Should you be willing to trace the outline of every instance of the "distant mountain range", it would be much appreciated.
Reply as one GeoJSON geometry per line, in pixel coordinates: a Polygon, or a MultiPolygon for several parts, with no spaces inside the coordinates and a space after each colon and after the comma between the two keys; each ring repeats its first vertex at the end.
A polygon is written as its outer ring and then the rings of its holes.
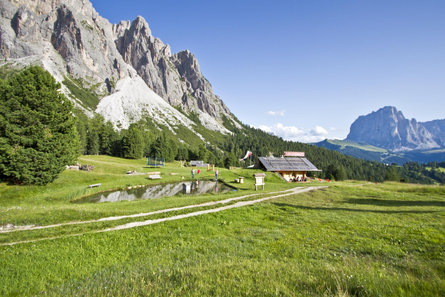
{"type": "Polygon", "coordinates": [[[425,122],[419,122],[414,119],[406,119],[401,111],[392,106],[387,106],[368,114],[360,117],[351,124],[350,132],[345,140],[325,140],[316,144],[317,146],[335,150],[345,154],[364,159],[388,163],[396,163],[401,164],[411,161],[421,162],[421,163],[433,161],[445,161],[445,119],[425,122]]]}

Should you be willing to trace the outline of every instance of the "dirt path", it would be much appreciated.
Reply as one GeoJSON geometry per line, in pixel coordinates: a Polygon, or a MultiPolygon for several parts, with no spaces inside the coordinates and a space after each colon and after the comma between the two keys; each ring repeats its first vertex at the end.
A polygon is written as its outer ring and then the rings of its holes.
{"type": "MultiPolygon", "coordinates": [[[[168,217],[148,220],[140,222],[134,222],[125,224],[102,230],[84,232],[82,233],[65,235],[22,241],[7,243],[1,243],[0,246],[10,245],[8,246],[24,243],[29,243],[41,241],[85,235],[86,234],[109,232],[155,224],[167,221],[177,220],[212,213],[214,213],[229,209],[242,207],[262,202],[268,200],[293,195],[324,188],[328,186],[316,186],[318,187],[296,188],[278,192],[266,193],[269,194],[273,194],[282,193],[280,194],[261,198],[256,200],[242,201],[229,205],[212,209],[204,210],[168,217]]],[[[62,224],[43,226],[37,226],[32,229],[20,229],[23,230],[31,230],[55,227],[66,225],[90,223],[106,221],[145,216],[152,214],[156,214],[169,212],[179,210],[219,204],[226,204],[230,202],[254,196],[261,195],[259,194],[252,194],[243,196],[231,198],[224,200],[205,203],[156,211],[149,213],[143,213],[125,216],[108,217],[96,220],[87,221],[71,222],[62,224]]]]}
{"type": "MultiPolygon", "coordinates": [[[[226,204],[235,201],[263,194],[264,193],[256,193],[232,198],[224,199],[226,200],[215,201],[198,204],[159,210],[150,212],[133,214],[129,215],[114,216],[91,220],[81,221],[74,221],[48,225],[40,226],[31,225],[17,226],[13,226],[8,229],[0,230],[0,233],[7,233],[19,231],[39,230],[64,226],[73,225],[102,222],[119,220],[124,219],[141,217],[170,212],[201,207],[213,206],[219,204],[226,204]]],[[[286,190],[275,192],[265,193],[268,194],[274,194],[287,192],[295,190],[290,188],[290,190],[286,190]]]]}
{"type": "Polygon", "coordinates": [[[106,232],[126,229],[143,226],[154,224],[162,222],[176,220],[191,217],[197,216],[205,214],[214,213],[229,209],[241,207],[251,205],[271,199],[297,194],[322,188],[326,187],[309,187],[307,188],[296,188],[292,189],[289,193],[266,197],[254,200],[237,202],[237,203],[230,205],[217,208],[199,211],[194,212],[175,216],[144,221],[140,222],[133,222],[99,231],[96,232],[106,232]]]}

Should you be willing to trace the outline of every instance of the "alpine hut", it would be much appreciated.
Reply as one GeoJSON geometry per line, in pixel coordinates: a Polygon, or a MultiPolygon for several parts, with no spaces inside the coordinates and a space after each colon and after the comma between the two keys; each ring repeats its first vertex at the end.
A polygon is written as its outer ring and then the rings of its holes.
{"type": "Polygon", "coordinates": [[[307,172],[316,172],[321,171],[314,166],[309,160],[305,158],[304,152],[285,152],[282,157],[259,157],[259,167],[268,171],[275,172],[282,176],[285,180],[289,182],[296,181],[302,181],[306,180],[306,176],[307,172]]]}

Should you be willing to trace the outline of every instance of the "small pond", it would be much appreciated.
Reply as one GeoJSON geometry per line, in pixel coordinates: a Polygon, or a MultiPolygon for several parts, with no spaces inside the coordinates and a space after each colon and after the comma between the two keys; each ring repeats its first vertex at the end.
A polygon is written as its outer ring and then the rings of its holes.
{"type": "Polygon", "coordinates": [[[186,195],[197,195],[211,193],[224,193],[232,191],[236,191],[237,190],[221,182],[209,181],[185,181],[185,182],[162,184],[129,189],[110,192],[101,193],[89,196],[76,201],[76,203],[93,203],[108,202],[127,201],[147,199],[155,199],[164,197],[168,197],[181,194],[186,195]]]}

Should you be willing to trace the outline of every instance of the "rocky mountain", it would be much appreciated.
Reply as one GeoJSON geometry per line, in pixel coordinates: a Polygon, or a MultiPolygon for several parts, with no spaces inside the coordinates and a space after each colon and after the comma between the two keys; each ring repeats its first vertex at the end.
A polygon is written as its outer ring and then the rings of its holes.
{"type": "Polygon", "coordinates": [[[219,97],[214,94],[211,85],[202,74],[196,57],[187,50],[172,55],[169,46],[153,36],[147,22],[141,17],[137,17],[133,22],[126,21],[113,25],[99,15],[88,0],[1,0],[0,5],[0,58],[4,67],[22,67],[32,64],[40,64],[63,84],[63,91],[81,108],[91,116],[95,111],[101,114],[118,128],[126,128],[131,123],[148,116],[155,122],[172,130],[179,125],[192,130],[195,124],[186,116],[191,113],[196,114],[205,128],[224,133],[231,133],[223,126],[223,121],[229,119],[236,127],[240,125],[219,97]],[[92,93],[99,98],[98,102],[86,104],[70,86],[69,82],[92,93]]]}
{"type": "Polygon", "coordinates": [[[391,106],[387,106],[367,115],[361,116],[351,125],[349,134],[345,140],[359,143],[363,143],[386,149],[393,151],[423,150],[445,147],[445,120],[440,120],[423,123],[418,122],[414,119],[406,119],[402,112],[391,106]]]}
{"type": "Polygon", "coordinates": [[[150,29],[147,23],[143,18],[139,16],[130,24],[130,22],[122,22],[112,27],[116,35],[116,47],[126,62],[133,66],[149,87],[173,106],[180,106],[185,110],[202,111],[214,118],[220,119],[222,114],[230,116],[230,112],[221,100],[213,93],[211,85],[202,74],[197,60],[193,54],[187,50],[172,55],[169,46],[163,44],[161,40],[152,36],[150,29]]]}
{"type": "Polygon", "coordinates": [[[433,136],[434,140],[442,147],[445,147],[445,119],[441,119],[443,120],[435,120],[421,123],[433,136]]]}
{"type": "Polygon", "coordinates": [[[362,159],[390,164],[395,163],[401,165],[407,162],[416,162],[420,163],[437,162],[445,162],[445,156],[444,152],[445,144],[445,120],[437,120],[426,122],[418,122],[414,119],[406,119],[402,112],[391,106],[387,106],[367,115],[361,116],[351,125],[349,134],[346,139],[342,140],[334,139],[328,139],[314,144],[314,145],[337,151],[347,155],[362,159]]]}

